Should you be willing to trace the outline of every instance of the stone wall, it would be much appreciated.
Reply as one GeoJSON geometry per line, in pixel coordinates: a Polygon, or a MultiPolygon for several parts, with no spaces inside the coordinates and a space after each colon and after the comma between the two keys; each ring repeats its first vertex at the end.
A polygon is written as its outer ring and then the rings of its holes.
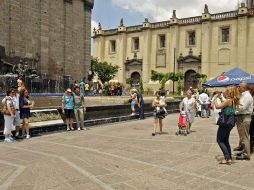
{"type": "Polygon", "coordinates": [[[6,54],[10,56],[14,54],[21,57],[34,57],[37,53],[40,57],[40,61],[37,67],[40,74],[47,76],[53,79],[63,78],[63,76],[72,76],[74,80],[79,80],[85,76],[90,64],[90,52],[91,10],[93,6],[93,1],[81,0],[0,0],[0,45],[5,46],[6,54]]]}

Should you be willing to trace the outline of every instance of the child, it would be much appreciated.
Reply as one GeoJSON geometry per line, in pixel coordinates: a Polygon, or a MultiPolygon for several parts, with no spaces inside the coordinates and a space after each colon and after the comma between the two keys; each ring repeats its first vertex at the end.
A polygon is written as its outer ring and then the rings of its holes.
{"type": "MultiPolygon", "coordinates": [[[[165,94],[161,94],[159,104],[162,105],[166,105],[166,101],[165,94]]],[[[156,109],[158,113],[161,109],[163,109],[166,115],[168,114],[166,108],[164,107],[157,106],[156,109]]]]}

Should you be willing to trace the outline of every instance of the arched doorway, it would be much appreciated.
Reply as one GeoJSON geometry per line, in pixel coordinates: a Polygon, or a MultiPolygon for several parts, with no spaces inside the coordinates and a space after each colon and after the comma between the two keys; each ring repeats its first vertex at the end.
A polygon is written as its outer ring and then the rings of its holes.
{"type": "Polygon", "coordinates": [[[194,88],[194,89],[198,87],[198,81],[193,80],[192,75],[196,73],[194,70],[187,70],[189,71],[185,72],[184,79],[184,89],[185,91],[189,89],[190,86],[194,88]]]}
{"type": "Polygon", "coordinates": [[[139,85],[141,75],[140,77],[140,74],[138,72],[134,72],[131,74],[132,84],[132,85],[137,86],[135,85],[139,85]]]}

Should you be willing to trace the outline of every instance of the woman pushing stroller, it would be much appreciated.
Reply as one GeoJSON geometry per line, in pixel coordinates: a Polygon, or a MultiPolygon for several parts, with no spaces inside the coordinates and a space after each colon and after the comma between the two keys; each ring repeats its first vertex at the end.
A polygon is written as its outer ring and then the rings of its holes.
{"type": "Polygon", "coordinates": [[[189,89],[186,93],[186,97],[184,98],[180,104],[179,109],[181,114],[182,111],[184,111],[188,119],[189,123],[189,129],[191,129],[191,127],[194,121],[194,119],[196,112],[196,102],[195,98],[192,97],[192,91],[190,90],[189,89]]]}

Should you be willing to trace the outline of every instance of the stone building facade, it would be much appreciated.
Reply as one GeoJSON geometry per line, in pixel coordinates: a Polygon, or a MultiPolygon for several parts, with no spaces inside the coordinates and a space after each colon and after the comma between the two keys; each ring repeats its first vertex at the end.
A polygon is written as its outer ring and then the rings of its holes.
{"type": "Polygon", "coordinates": [[[71,77],[75,80],[79,80],[85,76],[90,67],[91,55],[90,51],[91,45],[91,11],[93,7],[94,0],[0,0],[0,44],[5,50],[6,56],[15,56],[32,58],[35,57],[39,57],[39,61],[36,67],[39,74],[47,78],[56,79],[62,79],[65,77],[71,77]]]}
{"type": "Polygon", "coordinates": [[[206,4],[202,15],[188,18],[177,18],[176,12],[174,11],[171,19],[162,22],[150,23],[147,18],[141,25],[127,27],[121,22],[117,29],[103,30],[100,25],[99,28],[94,30],[94,56],[100,60],[109,62],[121,66],[119,72],[116,78],[121,82],[125,83],[128,78],[136,78],[141,77],[145,88],[158,88],[158,84],[154,84],[154,82],[150,80],[151,76],[151,70],[155,70],[159,72],[182,72],[185,76],[185,88],[191,85],[198,85],[192,84],[191,75],[197,72],[207,75],[209,79],[218,75],[235,67],[239,67],[253,74],[254,74],[254,10],[253,1],[249,1],[247,6],[243,3],[238,10],[214,14],[210,13],[206,4]]]}

